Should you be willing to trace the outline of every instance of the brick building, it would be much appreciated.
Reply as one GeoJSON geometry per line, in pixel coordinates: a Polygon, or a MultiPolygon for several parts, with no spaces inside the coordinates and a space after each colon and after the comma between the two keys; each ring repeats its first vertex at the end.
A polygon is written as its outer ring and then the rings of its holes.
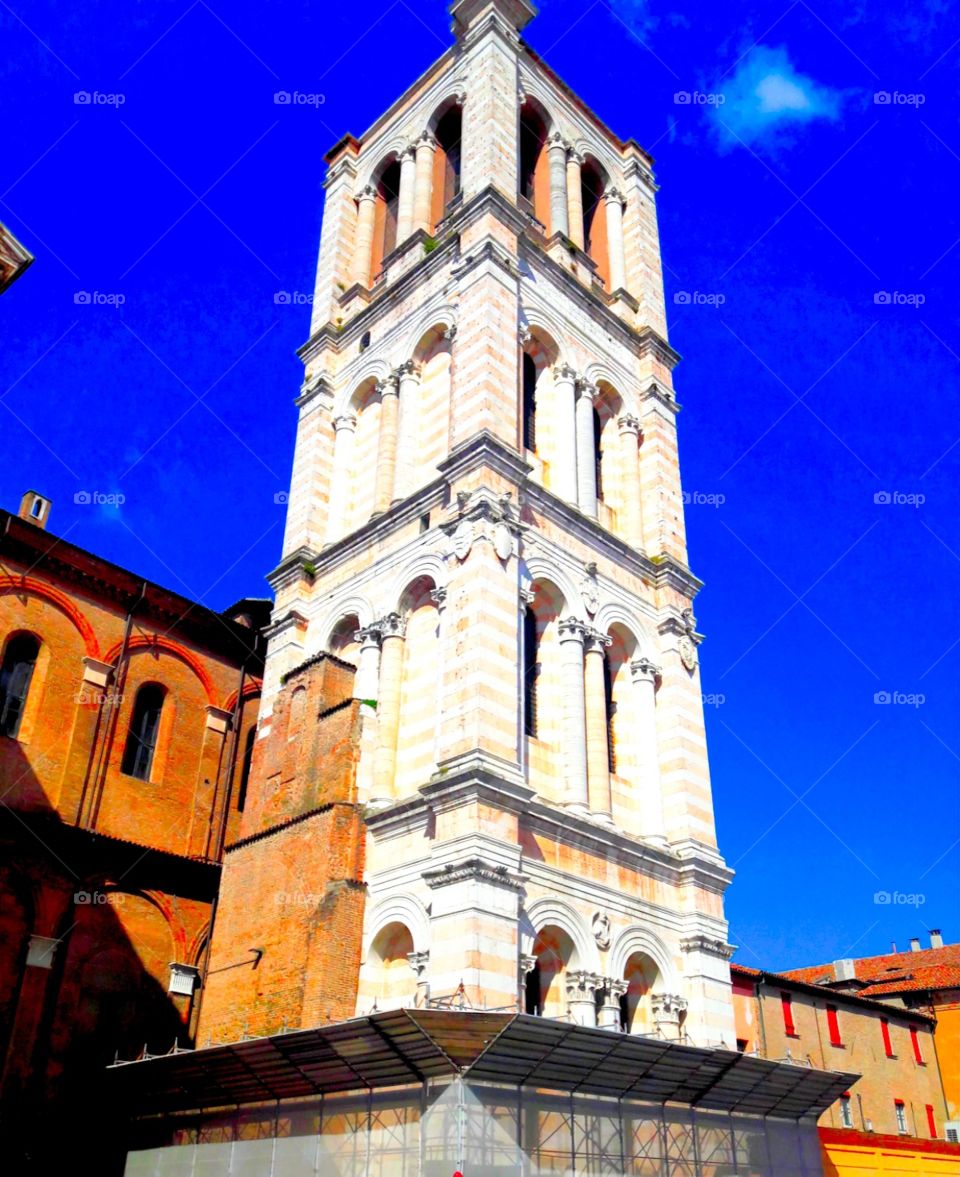
{"type": "Polygon", "coordinates": [[[0,1101],[5,1157],[15,1171],[51,1172],[61,1146],[74,1159],[92,1148],[108,1170],[109,1106],[102,1100],[102,1068],[115,1058],[192,1045],[196,1023],[196,978],[203,972],[223,842],[235,834],[244,806],[245,767],[255,725],[262,670],[261,632],[270,610],[267,601],[244,601],[220,615],[46,532],[50,503],[32,491],[24,497],[19,516],[0,510],[0,1054],[0,1101]]]}
{"type": "Polygon", "coordinates": [[[34,261],[33,255],[18,241],[4,224],[0,221],[0,293],[4,292],[34,261]]]}
{"type": "Polygon", "coordinates": [[[348,135],[329,152],[325,208],[283,552],[270,580],[276,594],[247,806],[227,851],[195,1052],[115,1067],[112,1092],[131,1101],[130,1173],[426,1173],[667,1172],[807,1175],[821,1172],[814,1120],[856,1076],[792,1066],[736,1052],[723,896],[732,876],[716,844],[692,602],[701,585],[687,565],[672,372],[678,357],[667,342],[651,158],[634,142],[616,137],[521,40],[534,8],[525,0],[455,0],[453,45],[360,139],[348,135]]]}

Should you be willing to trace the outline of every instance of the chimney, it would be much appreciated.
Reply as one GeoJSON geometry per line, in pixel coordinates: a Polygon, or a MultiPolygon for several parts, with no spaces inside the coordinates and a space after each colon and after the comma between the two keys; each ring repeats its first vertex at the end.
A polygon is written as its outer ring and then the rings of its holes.
{"type": "Polygon", "coordinates": [[[931,948],[943,948],[943,943],[942,935],[940,929],[931,929],[929,932],[931,948]]]}
{"type": "Polygon", "coordinates": [[[921,950],[920,940],[916,937],[912,937],[910,940],[910,950],[913,952],[920,952],[921,950]]]}
{"type": "Polygon", "coordinates": [[[30,490],[23,496],[18,513],[18,517],[37,526],[42,529],[46,529],[48,519],[51,507],[51,502],[37,492],[30,490]]]}
{"type": "Polygon", "coordinates": [[[834,962],[834,976],[837,981],[846,980],[853,980],[856,976],[853,958],[844,958],[834,962]]]}

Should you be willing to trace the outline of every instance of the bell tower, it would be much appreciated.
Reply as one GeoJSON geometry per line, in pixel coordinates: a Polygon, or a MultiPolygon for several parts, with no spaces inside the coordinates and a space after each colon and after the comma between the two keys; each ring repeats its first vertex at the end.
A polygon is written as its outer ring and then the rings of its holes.
{"type": "MultiPolygon", "coordinates": [[[[310,337],[300,352],[305,368],[283,556],[271,579],[276,595],[257,744],[266,746],[303,666],[355,667],[356,775],[364,898],[356,917],[357,977],[350,1012],[429,1004],[518,1010],[708,1045],[734,1041],[723,894],[732,876],[716,848],[692,602],[701,585],[687,566],[672,371],[678,358],[667,340],[651,158],[632,140],[622,141],[523,43],[522,30],[535,13],[528,0],[457,0],[451,7],[455,43],[360,139],[348,135],[331,150],[310,337]]],[[[255,759],[250,795],[264,784],[255,759]]]]}

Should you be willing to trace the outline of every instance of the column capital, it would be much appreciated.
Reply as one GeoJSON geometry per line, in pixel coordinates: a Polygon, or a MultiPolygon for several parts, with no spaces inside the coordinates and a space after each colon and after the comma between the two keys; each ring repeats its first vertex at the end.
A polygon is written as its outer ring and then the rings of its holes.
{"type": "Polygon", "coordinates": [[[587,631],[587,627],[581,620],[574,618],[567,618],[560,621],[558,627],[559,637],[560,643],[571,642],[575,642],[582,646],[584,642],[587,631]]]}
{"type": "Polygon", "coordinates": [[[633,433],[639,436],[640,430],[640,424],[639,419],[631,414],[623,414],[616,420],[621,433],[633,433]]]}
{"type": "Polygon", "coordinates": [[[598,386],[592,382],[580,377],[577,382],[577,386],[580,397],[585,400],[589,400],[592,403],[597,397],[599,393],[598,386]]]}
{"type": "Polygon", "coordinates": [[[519,590],[519,605],[522,610],[532,605],[535,599],[536,594],[534,589],[521,587],[519,590]]]}
{"type": "Polygon", "coordinates": [[[582,167],[584,162],[584,155],[574,147],[570,145],[568,157],[568,162],[575,163],[578,167],[582,167]]]}
{"type": "Polygon", "coordinates": [[[418,379],[420,374],[420,365],[411,359],[406,361],[398,366],[393,374],[400,382],[404,377],[408,378],[412,377],[418,379]]]}
{"type": "Polygon", "coordinates": [[[553,372],[555,379],[576,383],[578,374],[572,366],[564,362],[553,365],[553,372]]]}
{"type": "Polygon", "coordinates": [[[333,418],[333,425],[336,432],[345,431],[351,432],[356,428],[357,422],[356,416],[352,414],[343,414],[333,418]]]}
{"type": "Polygon", "coordinates": [[[381,643],[382,633],[378,625],[376,624],[355,631],[354,639],[361,644],[361,651],[372,647],[379,648],[381,643]]]}
{"type": "Polygon", "coordinates": [[[401,161],[415,161],[416,141],[410,141],[400,150],[400,157],[401,161]]]}
{"type": "Polygon", "coordinates": [[[414,951],[405,955],[411,968],[418,979],[420,979],[428,966],[430,953],[426,950],[422,951],[414,951]]]}
{"type": "Polygon", "coordinates": [[[598,652],[602,655],[605,649],[612,644],[612,638],[607,634],[592,628],[585,628],[584,640],[585,648],[587,653],[598,652]]]}
{"type": "Polygon", "coordinates": [[[634,682],[648,682],[655,683],[657,678],[662,677],[662,671],[660,667],[645,658],[640,658],[630,662],[631,675],[634,682]]]}
{"type": "Polygon", "coordinates": [[[519,958],[519,962],[521,973],[525,976],[531,972],[536,967],[538,960],[538,956],[531,954],[521,954],[519,958]]]}
{"type": "Polygon", "coordinates": [[[438,610],[442,612],[445,607],[448,595],[448,590],[446,586],[439,586],[430,592],[430,599],[436,606],[438,610]]]}
{"type": "Polygon", "coordinates": [[[622,207],[625,202],[623,195],[620,190],[613,186],[609,186],[603,193],[604,200],[608,203],[616,203],[622,207]]]}
{"type": "Polygon", "coordinates": [[[430,130],[425,130],[416,138],[415,145],[418,148],[422,147],[433,151],[437,146],[437,140],[430,130]]]}
{"type": "Polygon", "coordinates": [[[397,612],[391,612],[383,617],[377,624],[382,640],[391,637],[405,638],[407,618],[397,612]]]}
{"type": "Polygon", "coordinates": [[[457,324],[454,322],[447,325],[442,332],[442,337],[444,340],[451,341],[456,337],[457,331],[457,324]]]}
{"type": "Polygon", "coordinates": [[[603,979],[603,988],[606,993],[608,1001],[615,1001],[626,994],[630,985],[627,980],[607,977],[603,979]]]}
{"type": "Polygon", "coordinates": [[[680,1014],[686,1011],[689,1002],[683,997],[675,994],[663,993],[653,993],[650,998],[652,1011],[656,1020],[669,1023],[676,1023],[679,1019],[680,1014]]]}
{"type": "Polygon", "coordinates": [[[548,138],[547,145],[549,150],[558,149],[562,149],[565,155],[570,149],[570,145],[563,137],[559,131],[554,131],[548,138]]]}
{"type": "Polygon", "coordinates": [[[385,396],[399,396],[399,370],[390,373],[376,383],[376,390],[382,398],[385,396]]]}
{"type": "Polygon", "coordinates": [[[370,200],[371,201],[375,200],[377,195],[376,189],[373,185],[367,184],[357,192],[355,199],[359,202],[370,200]]]}
{"type": "Polygon", "coordinates": [[[581,970],[566,973],[564,977],[568,1000],[588,1000],[593,998],[598,990],[603,987],[603,978],[595,974],[581,970]]]}

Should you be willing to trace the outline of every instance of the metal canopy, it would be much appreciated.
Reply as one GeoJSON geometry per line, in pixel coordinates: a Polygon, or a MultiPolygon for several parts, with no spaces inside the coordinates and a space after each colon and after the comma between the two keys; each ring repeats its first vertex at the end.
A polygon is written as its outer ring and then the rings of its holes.
{"type": "Polygon", "coordinates": [[[142,1114],[222,1107],[348,1091],[379,1089],[461,1076],[467,1081],[488,1082],[657,1103],[679,1103],[706,1109],[794,1119],[819,1116],[859,1076],[760,1059],[724,1049],[704,1049],[525,1015],[441,1010],[397,1010],[323,1027],[116,1065],[107,1072],[117,1092],[142,1114]]]}

